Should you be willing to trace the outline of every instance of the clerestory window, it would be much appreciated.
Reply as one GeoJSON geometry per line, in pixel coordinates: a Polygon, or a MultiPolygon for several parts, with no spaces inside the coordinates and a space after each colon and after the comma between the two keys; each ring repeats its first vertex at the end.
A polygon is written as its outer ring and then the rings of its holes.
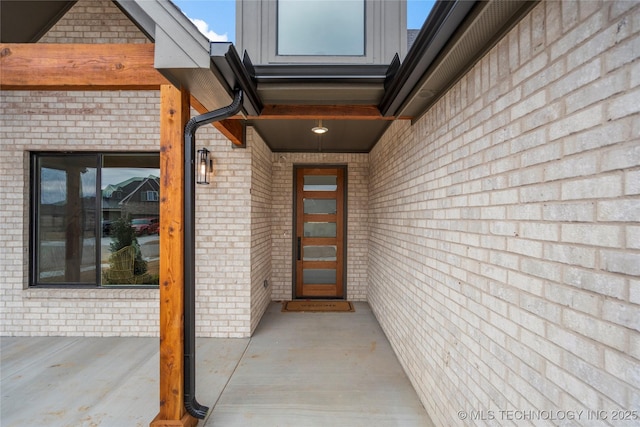
{"type": "Polygon", "coordinates": [[[286,56],[365,56],[365,0],[279,0],[277,4],[277,55],[286,56]]]}
{"type": "Polygon", "coordinates": [[[122,286],[157,286],[159,270],[159,153],[32,153],[30,267],[31,286],[46,285],[122,286]]]}

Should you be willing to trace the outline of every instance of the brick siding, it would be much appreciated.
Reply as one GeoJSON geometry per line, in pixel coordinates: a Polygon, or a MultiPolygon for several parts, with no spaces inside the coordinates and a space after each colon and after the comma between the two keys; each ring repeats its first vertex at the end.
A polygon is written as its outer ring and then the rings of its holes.
{"type": "Polygon", "coordinates": [[[80,0],[38,41],[42,43],[94,43],[98,44],[105,43],[146,43],[150,42],[131,21],[124,15],[111,0],[80,0]]]}
{"type": "MultiPolygon", "coordinates": [[[[75,92],[3,91],[1,95],[0,140],[3,154],[0,160],[0,179],[6,188],[0,196],[1,204],[0,244],[3,248],[0,269],[5,273],[0,288],[0,335],[125,336],[156,336],[159,331],[158,289],[34,289],[28,287],[29,173],[29,151],[159,151],[159,91],[109,91],[75,92]]],[[[216,160],[217,172],[211,186],[197,186],[196,285],[197,310],[196,323],[198,336],[248,337],[265,303],[263,294],[253,313],[251,303],[251,254],[265,253],[263,248],[252,251],[251,204],[251,149],[232,150],[229,141],[212,126],[205,126],[198,131],[197,146],[208,146],[216,160]]],[[[41,43],[143,43],[149,41],[110,0],[81,0],[41,39],[41,43]]],[[[268,272],[262,261],[256,276],[261,284],[268,272]]],[[[259,249],[266,244],[254,243],[259,249]]]]}
{"type": "Polygon", "coordinates": [[[0,331],[2,335],[131,336],[148,336],[158,334],[158,289],[28,289],[29,182],[29,151],[159,151],[159,91],[74,92],[4,91],[1,96],[2,112],[0,119],[0,142],[3,154],[0,158],[0,175],[4,189],[1,196],[0,244],[3,248],[0,267],[4,274],[0,289],[2,293],[0,331]]]}
{"type": "Polygon", "coordinates": [[[272,223],[275,217],[272,211],[272,155],[271,151],[256,132],[250,128],[248,132],[248,144],[252,154],[251,213],[251,334],[255,330],[261,318],[271,301],[272,283],[272,261],[271,257],[272,245],[272,223]]]}
{"type": "MultiPolygon", "coordinates": [[[[196,255],[197,335],[247,338],[255,329],[269,301],[292,298],[292,206],[293,164],[348,164],[347,296],[351,300],[368,300],[427,409],[436,425],[486,425],[489,420],[460,418],[457,411],[492,411],[500,425],[517,425],[498,411],[632,410],[639,408],[640,306],[640,94],[640,7],[637,2],[547,2],[540,3],[414,124],[395,121],[370,154],[273,153],[251,128],[246,149],[236,149],[211,125],[198,130],[197,145],[210,148],[217,169],[210,185],[196,187],[196,255]]],[[[156,336],[158,332],[158,289],[28,289],[29,151],[159,151],[159,92],[45,92],[3,91],[1,95],[0,139],[1,229],[0,335],[156,336]]],[[[79,1],[41,42],[147,42],[125,17],[117,36],[108,32],[124,18],[110,1],[79,1]],[[94,22],[86,12],[104,16],[94,22]]]]}
{"type": "MultiPolygon", "coordinates": [[[[3,294],[0,303],[2,317],[0,335],[156,336],[159,328],[158,289],[76,289],[28,288],[29,151],[159,151],[159,91],[67,92],[10,91],[2,93],[1,141],[3,152],[0,163],[5,190],[2,195],[2,219],[0,239],[4,253],[0,265],[5,274],[1,289],[3,294]]],[[[270,236],[264,231],[271,228],[269,202],[270,152],[257,137],[248,149],[233,149],[230,142],[212,126],[204,126],[198,130],[197,145],[209,148],[215,161],[216,172],[211,185],[196,187],[196,258],[197,332],[198,336],[247,337],[255,327],[268,301],[270,289],[262,289],[263,280],[270,280],[270,236]],[[252,185],[261,190],[252,195],[252,185]],[[252,161],[257,163],[252,174],[252,161]]]]}
{"type": "Polygon", "coordinates": [[[233,149],[230,142],[211,125],[200,127],[197,134],[197,148],[204,146],[210,150],[214,160],[215,172],[210,185],[196,185],[196,331],[198,336],[223,337],[248,337],[251,331],[252,268],[250,264],[252,253],[252,223],[251,218],[252,154],[250,149],[233,149]]]}
{"type": "MultiPolygon", "coordinates": [[[[606,411],[608,418],[600,423],[613,424],[612,409],[637,410],[640,404],[640,305],[640,252],[638,243],[640,215],[640,77],[640,7],[637,2],[548,2],[541,2],[414,124],[396,121],[370,154],[369,215],[369,302],[436,425],[525,425],[498,411],[606,411]]],[[[585,412],[580,424],[588,423],[585,412]]]]}

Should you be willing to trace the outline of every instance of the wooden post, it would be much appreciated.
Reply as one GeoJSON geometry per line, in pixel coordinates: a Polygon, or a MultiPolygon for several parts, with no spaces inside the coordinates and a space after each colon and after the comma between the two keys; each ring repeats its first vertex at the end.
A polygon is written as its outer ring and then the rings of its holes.
{"type": "Polygon", "coordinates": [[[198,420],[187,413],[184,406],[184,257],[184,135],[184,129],[190,115],[189,93],[169,85],[162,85],[160,91],[161,102],[160,111],[160,134],[161,142],[160,165],[161,174],[160,195],[160,358],[160,412],[151,423],[151,427],[195,426],[198,420]]]}

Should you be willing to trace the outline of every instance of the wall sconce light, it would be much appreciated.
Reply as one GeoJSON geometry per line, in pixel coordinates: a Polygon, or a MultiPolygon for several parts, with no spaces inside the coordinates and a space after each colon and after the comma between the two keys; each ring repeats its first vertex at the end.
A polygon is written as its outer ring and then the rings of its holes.
{"type": "Polygon", "coordinates": [[[213,173],[213,159],[209,157],[210,151],[205,148],[198,150],[197,153],[198,165],[196,175],[196,183],[205,185],[210,183],[209,179],[210,179],[209,175],[213,173]]]}
{"type": "Polygon", "coordinates": [[[318,126],[314,127],[311,129],[312,131],[313,132],[320,135],[326,133],[328,130],[328,128],[327,128],[322,125],[322,120],[319,120],[318,122],[318,126]]]}

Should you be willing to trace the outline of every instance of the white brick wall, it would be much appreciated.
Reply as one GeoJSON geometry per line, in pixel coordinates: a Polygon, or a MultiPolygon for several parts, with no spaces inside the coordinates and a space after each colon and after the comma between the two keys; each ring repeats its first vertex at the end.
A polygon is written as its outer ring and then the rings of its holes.
{"type": "MultiPolygon", "coordinates": [[[[159,151],[159,91],[77,92],[35,92],[13,91],[2,93],[2,115],[0,122],[2,151],[0,175],[6,189],[1,195],[2,215],[0,241],[3,251],[0,267],[5,274],[2,283],[0,335],[156,336],[159,331],[158,289],[28,289],[28,257],[29,151],[159,151]]],[[[269,182],[270,178],[271,153],[258,137],[253,137],[248,149],[231,149],[231,143],[212,126],[203,126],[197,132],[197,145],[209,148],[215,160],[216,174],[210,186],[196,186],[196,286],[197,304],[196,323],[198,336],[247,337],[255,327],[269,300],[271,289],[262,288],[263,279],[270,279],[271,227],[269,182]],[[258,190],[252,194],[252,186],[258,190]]]]}
{"type": "MultiPolygon", "coordinates": [[[[637,2],[541,2],[414,125],[396,121],[370,154],[369,215],[369,301],[436,425],[528,425],[501,417],[500,411],[527,410],[540,411],[605,410],[610,417],[599,424],[613,424],[610,411],[617,409],[637,410],[640,402],[640,273],[639,227],[640,198],[640,84],[638,60],[640,53],[640,7],[637,2]],[[457,411],[493,410],[497,421],[474,419],[461,420],[457,411]]],[[[555,422],[545,421],[530,424],[551,425],[555,422]]]]}
{"type": "MultiPolygon", "coordinates": [[[[159,151],[159,95],[158,91],[68,92],[43,92],[5,91],[0,94],[2,109],[0,120],[0,181],[5,189],[0,196],[0,245],[3,249],[0,265],[3,276],[0,286],[0,335],[156,336],[159,328],[158,289],[28,289],[29,151],[159,151]]],[[[248,337],[264,308],[268,290],[252,293],[251,255],[258,259],[255,283],[270,275],[264,259],[271,243],[252,239],[252,235],[264,235],[264,214],[257,216],[252,229],[251,206],[265,203],[264,197],[252,197],[252,152],[256,154],[257,171],[262,173],[253,180],[264,187],[270,176],[264,172],[264,158],[270,156],[256,139],[254,149],[232,149],[229,141],[212,126],[204,126],[198,131],[197,144],[211,149],[216,160],[217,174],[211,186],[197,186],[196,285],[197,304],[196,323],[198,336],[248,337]]],[[[144,43],[148,40],[109,0],[81,0],[42,38],[43,43],[144,43]]]]}
{"type": "Polygon", "coordinates": [[[251,291],[251,334],[255,330],[263,314],[271,301],[272,283],[272,224],[276,216],[272,210],[272,152],[251,127],[247,132],[248,138],[248,143],[252,156],[251,209],[251,291]],[[263,286],[266,280],[267,286],[263,286]]]}
{"type": "Polygon", "coordinates": [[[0,262],[0,270],[4,272],[3,279],[0,283],[1,305],[0,335],[31,335],[148,336],[158,334],[158,289],[28,289],[28,267],[29,167],[29,151],[159,151],[159,91],[77,92],[42,92],[6,91],[1,94],[0,141],[2,152],[0,159],[0,174],[4,189],[1,196],[0,246],[4,249],[0,262]]]}
{"type": "MultiPolygon", "coordinates": [[[[260,164],[261,141],[256,138],[250,140],[248,149],[233,149],[229,141],[211,125],[200,127],[197,134],[197,148],[204,146],[210,150],[214,159],[215,174],[210,185],[198,185],[196,189],[196,329],[198,336],[217,337],[249,337],[252,330],[252,320],[261,310],[261,297],[253,277],[262,282],[262,274],[268,274],[262,261],[265,243],[261,241],[261,220],[258,216],[254,224],[251,217],[253,202],[257,201],[257,209],[264,205],[264,196],[253,194],[252,187],[256,182],[262,185],[263,175],[254,178],[252,168],[254,162],[260,164]],[[258,262],[252,266],[253,255],[258,262]]],[[[257,172],[263,171],[256,165],[257,172]]]]}
{"type": "Polygon", "coordinates": [[[130,20],[109,0],[79,0],[38,42],[47,43],[145,43],[150,42],[130,20]]]}
{"type": "MultiPolygon", "coordinates": [[[[371,154],[274,153],[249,129],[247,149],[231,149],[230,142],[210,125],[198,130],[197,144],[211,149],[217,169],[211,186],[197,186],[196,263],[198,336],[247,337],[253,332],[270,299],[291,299],[293,164],[348,164],[348,223],[347,298],[369,301],[436,425],[490,424],[482,420],[459,420],[459,410],[636,410],[640,404],[640,323],[640,198],[640,60],[640,6],[635,2],[541,2],[427,113],[414,125],[396,121],[371,154]]],[[[2,92],[0,179],[3,189],[0,199],[0,271],[0,335],[155,336],[158,332],[158,291],[153,289],[28,289],[29,150],[158,151],[158,92],[11,92],[2,92]]],[[[89,22],[82,12],[119,13],[109,1],[79,2],[72,11],[77,17],[60,21],[43,42],[119,42],[104,28],[122,17],[89,22]],[[88,23],[73,27],[74,20],[88,23]]],[[[130,25],[126,41],[147,42],[130,25]]],[[[501,425],[517,424],[509,420],[499,420],[501,425]]]]}
{"type": "MultiPolygon", "coordinates": [[[[158,289],[28,289],[28,266],[29,168],[29,151],[159,151],[159,95],[158,91],[76,92],[53,91],[49,92],[3,91],[0,95],[2,111],[0,118],[0,177],[4,189],[1,196],[0,244],[3,248],[0,269],[4,273],[0,288],[0,335],[151,336],[158,334],[158,289]]],[[[108,0],[81,0],[39,41],[45,43],[147,43],[146,37],[108,0]]]]}

